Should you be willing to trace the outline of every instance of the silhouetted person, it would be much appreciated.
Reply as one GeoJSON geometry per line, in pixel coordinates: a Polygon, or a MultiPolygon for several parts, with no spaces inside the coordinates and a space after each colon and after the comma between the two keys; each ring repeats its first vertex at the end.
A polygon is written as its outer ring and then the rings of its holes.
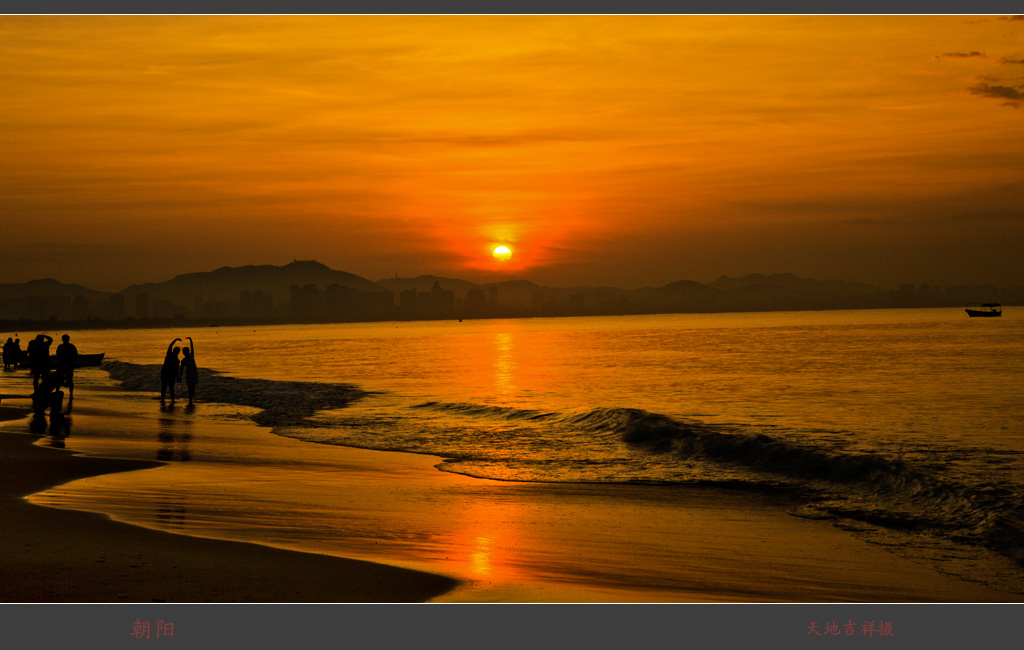
{"type": "Polygon", "coordinates": [[[193,402],[195,390],[198,379],[198,372],[194,354],[194,343],[191,337],[188,336],[191,348],[187,347],[182,350],[183,356],[180,365],[178,377],[179,382],[183,374],[186,382],[190,406],[193,402]]]}
{"type": "Polygon", "coordinates": [[[68,387],[69,397],[69,406],[73,396],[74,383],[73,379],[75,364],[78,354],[76,346],[70,343],[70,338],[68,334],[62,335],[62,343],[56,348],[55,355],[57,359],[57,373],[60,384],[68,387]]]}
{"type": "Polygon", "coordinates": [[[179,356],[180,348],[174,347],[174,343],[182,341],[180,338],[176,338],[169,344],[161,370],[161,401],[163,401],[166,393],[169,391],[171,403],[175,401],[174,385],[177,380],[179,372],[179,356]]]}
{"type": "Polygon", "coordinates": [[[13,338],[9,337],[7,341],[3,346],[2,353],[2,357],[4,366],[4,370],[9,370],[16,364],[17,360],[15,356],[14,348],[15,344],[13,338]]]}
{"type": "Polygon", "coordinates": [[[39,334],[36,338],[29,342],[27,350],[31,369],[33,377],[33,389],[37,388],[42,374],[49,370],[49,351],[53,338],[43,334],[39,334]]]}
{"type": "Polygon", "coordinates": [[[16,368],[21,362],[25,355],[24,351],[21,349],[20,342],[20,338],[16,338],[14,341],[14,349],[13,347],[14,355],[13,366],[16,368]]]}

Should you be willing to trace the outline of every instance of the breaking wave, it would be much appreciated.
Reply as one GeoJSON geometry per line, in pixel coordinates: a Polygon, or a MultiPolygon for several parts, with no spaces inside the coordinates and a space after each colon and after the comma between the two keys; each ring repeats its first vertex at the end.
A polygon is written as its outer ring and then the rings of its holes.
{"type": "MultiPolygon", "coordinates": [[[[468,416],[503,419],[509,421],[543,421],[561,431],[579,430],[594,433],[614,433],[626,446],[659,456],[741,469],[745,478],[739,485],[787,489],[803,503],[792,512],[799,516],[862,523],[897,531],[936,535],[955,542],[985,547],[999,552],[1024,565],[1024,504],[1019,496],[997,486],[968,486],[946,478],[943,472],[914,467],[898,457],[875,453],[852,453],[796,443],[735,426],[713,425],[630,408],[606,408],[563,414],[480,405],[427,402],[415,408],[437,410],[468,416]]],[[[730,478],[724,482],[736,488],[735,471],[721,474],[730,478]]]]}

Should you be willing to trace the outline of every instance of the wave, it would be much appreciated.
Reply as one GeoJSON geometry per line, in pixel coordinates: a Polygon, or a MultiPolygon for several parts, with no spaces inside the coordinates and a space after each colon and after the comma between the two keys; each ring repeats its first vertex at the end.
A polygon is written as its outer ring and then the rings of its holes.
{"type": "Polygon", "coordinates": [[[577,417],[576,421],[596,427],[611,427],[620,434],[625,443],[659,453],[674,453],[686,456],[696,456],[720,462],[734,463],[761,470],[803,478],[818,478],[842,482],[878,482],[895,484],[913,482],[901,460],[874,454],[851,454],[800,446],[759,433],[747,433],[710,426],[700,422],[681,420],[637,409],[599,409],[577,417]]]}
{"type": "Polygon", "coordinates": [[[730,431],[701,422],[680,419],[632,408],[602,408],[567,414],[465,403],[425,402],[413,408],[437,410],[467,416],[549,422],[556,426],[577,428],[594,432],[609,431],[616,433],[626,444],[658,453],[674,452],[681,455],[744,465],[764,470],[810,478],[822,478],[838,481],[861,481],[886,480],[897,482],[907,479],[903,465],[899,460],[868,454],[853,455],[801,447],[761,434],[747,434],[730,431]]]}
{"type": "Polygon", "coordinates": [[[465,403],[448,403],[432,401],[412,406],[413,408],[424,409],[429,409],[470,416],[497,417],[509,420],[525,420],[534,421],[553,420],[559,417],[556,413],[533,410],[465,403]]]}
{"type": "Polygon", "coordinates": [[[915,530],[941,530],[967,538],[984,540],[985,545],[1006,552],[1019,560],[1024,560],[1024,535],[1019,504],[910,466],[901,459],[879,454],[856,454],[801,446],[761,434],[717,431],[703,424],[682,422],[663,415],[626,408],[615,415],[620,419],[617,428],[625,442],[659,452],[701,457],[725,463],[740,464],[761,471],[785,476],[833,497],[821,499],[818,509],[834,516],[851,518],[888,527],[915,530]]]}
{"type": "Polygon", "coordinates": [[[804,517],[856,521],[891,530],[940,535],[949,540],[993,549],[1024,565],[1024,507],[1005,490],[989,490],[959,484],[935,472],[911,466],[900,457],[879,453],[853,453],[792,442],[735,426],[714,425],[631,408],[602,408],[573,413],[555,413],[471,404],[430,402],[416,406],[472,417],[498,418],[510,421],[541,420],[558,429],[614,434],[623,444],[650,454],[741,468],[747,479],[735,482],[736,473],[723,474],[722,485],[788,489],[802,501],[793,514],[804,517]]]}

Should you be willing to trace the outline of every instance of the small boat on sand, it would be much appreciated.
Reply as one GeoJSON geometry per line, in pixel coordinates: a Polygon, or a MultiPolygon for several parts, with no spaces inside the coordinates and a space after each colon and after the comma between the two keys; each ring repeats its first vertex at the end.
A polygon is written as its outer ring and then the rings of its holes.
{"type": "Polygon", "coordinates": [[[965,310],[970,317],[997,317],[1001,316],[1001,305],[998,303],[985,303],[981,304],[977,303],[970,303],[965,310]]]}

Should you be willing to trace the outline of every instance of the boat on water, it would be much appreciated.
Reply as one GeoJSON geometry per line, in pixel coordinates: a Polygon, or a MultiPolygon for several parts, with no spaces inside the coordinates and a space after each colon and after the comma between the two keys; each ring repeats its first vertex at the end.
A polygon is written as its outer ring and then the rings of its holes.
{"type": "Polygon", "coordinates": [[[970,303],[965,310],[970,317],[997,317],[1001,316],[1001,305],[998,303],[970,303]]]}

